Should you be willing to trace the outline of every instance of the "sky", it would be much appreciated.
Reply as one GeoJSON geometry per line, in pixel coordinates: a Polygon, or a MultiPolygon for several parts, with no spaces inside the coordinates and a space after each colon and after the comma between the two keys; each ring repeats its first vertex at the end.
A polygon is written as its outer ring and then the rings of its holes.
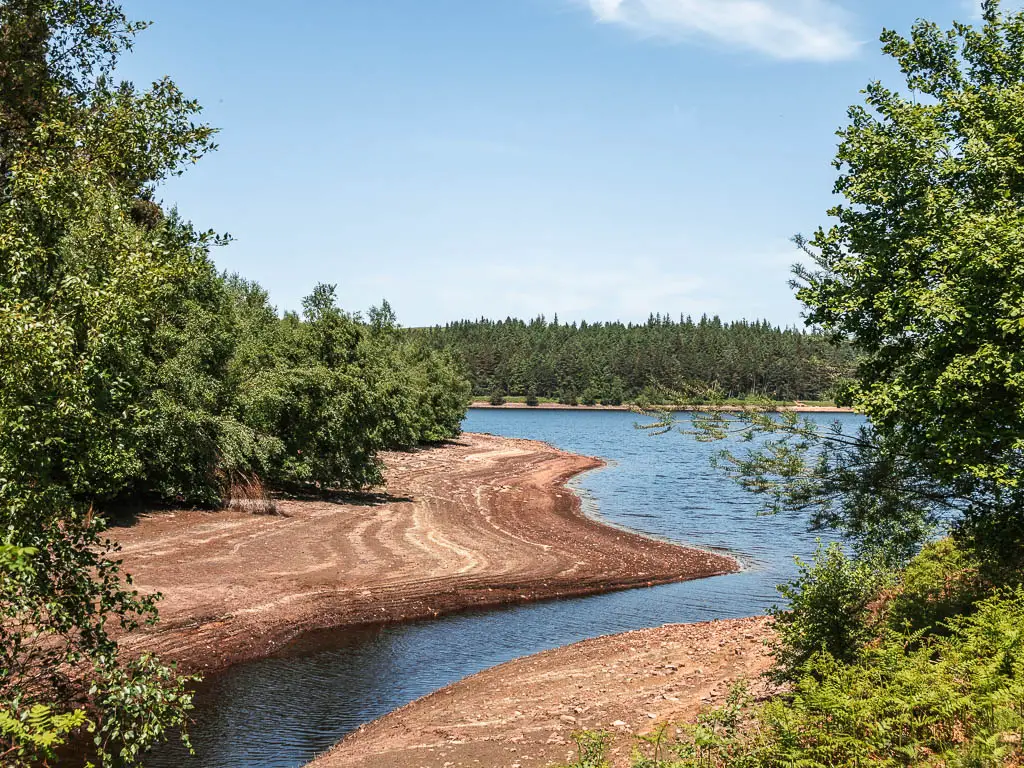
{"type": "Polygon", "coordinates": [[[157,196],[200,228],[229,233],[235,240],[212,254],[218,267],[261,282],[280,311],[296,309],[317,282],[336,283],[339,302],[348,311],[363,311],[387,298],[405,326],[433,325],[463,318],[557,316],[563,321],[642,321],[654,312],[768,320],[779,325],[801,324],[801,308],[788,285],[790,266],[801,257],[789,238],[829,223],[837,130],[867,82],[877,79],[899,86],[899,71],[878,49],[881,29],[908,30],[916,18],[971,21],[978,9],[967,0],[301,0],[286,4],[264,0],[126,0],[129,16],[154,22],[121,64],[120,75],[141,85],[166,75],[205,107],[204,118],[219,129],[218,150],[160,189],[157,196]]]}

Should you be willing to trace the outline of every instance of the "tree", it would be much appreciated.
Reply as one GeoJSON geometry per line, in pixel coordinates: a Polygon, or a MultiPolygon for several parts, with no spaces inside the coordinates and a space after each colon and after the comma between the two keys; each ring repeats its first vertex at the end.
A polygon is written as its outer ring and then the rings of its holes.
{"type": "Polygon", "coordinates": [[[436,328],[410,330],[407,335],[453,353],[462,361],[477,396],[487,397],[496,390],[521,395],[533,388],[538,396],[553,398],[568,393],[616,404],[633,399],[647,387],[676,392],[720,385],[730,398],[756,394],[780,400],[827,398],[837,382],[852,373],[853,351],[848,345],[832,346],[821,332],[776,328],[765,322],[722,323],[716,319],[697,324],[683,317],[677,323],[666,315],[642,326],[614,323],[549,324],[540,317],[528,323],[516,319],[463,321],[436,328]]]}
{"type": "Polygon", "coordinates": [[[182,249],[162,230],[138,226],[131,214],[134,203],[156,184],[211,148],[212,129],[192,122],[199,109],[166,80],[141,93],[127,85],[113,86],[106,77],[140,26],[127,21],[115,3],[17,0],[0,6],[0,400],[0,545],[24,556],[0,578],[0,719],[4,720],[0,748],[8,765],[37,764],[54,745],[38,738],[40,729],[60,736],[84,725],[87,711],[99,757],[106,765],[117,757],[128,762],[184,720],[192,704],[186,679],[150,657],[124,658],[112,634],[155,620],[155,596],[141,596],[121,570],[114,544],[102,537],[103,523],[90,502],[114,496],[140,469],[137,426],[146,417],[141,392],[148,367],[146,354],[170,287],[205,268],[202,237],[182,249]]]}
{"type": "Polygon", "coordinates": [[[811,321],[862,353],[857,375],[836,398],[868,416],[868,425],[850,435],[764,406],[735,415],[715,413],[698,420],[698,439],[715,440],[735,432],[754,442],[753,449],[719,456],[731,473],[748,489],[767,496],[769,509],[810,509],[812,523],[838,528],[856,545],[853,559],[838,545],[819,551],[814,568],[801,564],[799,579],[780,588],[791,604],[775,613],[775,675],[791,684],[786,694],[746,715],[750,727],[712,746],[700,729],[679,754],[720,765],[885,763],[1010,764],[1022,758],[1017,738],[1003,735],[1022,723],[1019,714],[994,710],[996,700],[1018,708],[1024,669],[1019,658],[1024,554],[1024,343],[1024,271],[1021,267],[1024,239],[1024,13],[1004,14],[988,0],[980,30],[959,23],[946,33],[921,20],[908,39],[886,30],[883,49],[899,62],[911,94],[905,97],[874,82],[865,90],[867,105],[853,108],[837,154],[837,191],[846,200],[831,211],[837,222],[808,240],[797,238],[818,267],[797,270],[796,288],[811,321]],[[925,544],[937,525],[954,534],[925,544]]]}
{"type": "Polygon", "coordinates": [[[934,486],[932,493],[958,499],[965,533],[1011,550],[1024,544],[1024,269],[1024,158],[1018,149],[1024,138],[1024,14],[1003,14],[996,0],[985,1],[981,30],[959,23],[946,33],[930,22],[918,21],[908,39],[888,30],[882,36],[885,52],[897,60],[906,77],[907,95],[873,82],[866,90],[866,105],[850,109],[850,125],[842,131],[836,163],[841,172],[835,190],[847,200],[830,211],[837,223],[800,243],[813,257],[818,268],[797,270],[797,295],[808,308],[808,319],[838,339],[850,339],[863,355],[855,378],[839,398],[869,417],[878,449],[911,465],[934,486]]]}
{"type": "Polygon", "coordinates": [[[946,33],[926,20],[916,23],[908,39],[888,30],[881,35],[885,52],[896,59],[906,76],[907,96],[874,82],[865,90],[866,106],[851,108],[835,163],[840,172],[835,191],[846,199],[830,211],[836,222],[808,239],[796,238],[817,266],[797,269],[794,286],[811,322],[820,325],[836,342],[849,343],[861,354],[856,376],[840,387],[836,400],[868,416],[868,426],[854,435],[824,432],[794,416],[751,411],[735,419],[721,413],[701,423],[708,439],[733,431],[775,435],[747,457],[729,456],[728,466],[748,487],[771,496],[772,506],[811,509],[816,523],[840,528],[869,549],[884,545],[897,560],[906,559],[935,526],[952,527],[962,542],[983,551],[990,568],[1016,568],[1024,554],[1024,319],[1024,161],[1015,149],[1024,139],[1024,13],[1003,14],[997,2],[985,2],[981,30],[959,23],[946,33]]]}
{"type": "Polygon", "coordinates": [[[0,752],[6,765],[40,764],[72,732],[90,728],[101,763],[130,763],[185,720],[192,703],[188,679],[152,657],[125,657],[115,636],[157,620],[157,595],[140,595],[122,571],[115,544],[104,537],[104,516],[125,500],[163,499],[185,504],[220,505],[236,485],[358,490],[382,482],[378,452],[458,435],[469,387],[450,355],[402,336],[387,302],[369,312],[369,323],[337,307],[333,285],[318,285],[303,303],[304,314],[280,317],[258,285],[217,273],[208,251],[227,239],[201,232],[153,200],[158,185],[212,149],[213,130],[196,119],[201,109],[165,78],[144,91],[109,81],[120,55],[144,25],[130,22],[111,0],[0,0],[0,539],[0,752]]]}

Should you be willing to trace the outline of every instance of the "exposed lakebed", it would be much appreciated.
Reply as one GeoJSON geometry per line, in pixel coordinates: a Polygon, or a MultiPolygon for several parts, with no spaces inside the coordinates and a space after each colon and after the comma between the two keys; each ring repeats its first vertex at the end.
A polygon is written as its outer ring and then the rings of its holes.
{"type": "MultiPolygon", "coordinates": [[[[584,510],[617,525],[675,541],[728,550],[745,564],[743,573],[579,599],[569,599],[452,616],[410,624],[323,633],[302,640],[284,654],[237,666],[205,683],[198,697],[193,741],[198,755],[192,758],[174,744],[147,760],[150,766],[249,766],[282,768],[301,765],[358,726],[464,676],[523,655],[601,635],[675,622],[690,622],[757,614],[778,600],[774,585],[794,574],[793,555],[810,556],[817,537],[806,532],[801,516],[758,517],[759,503],[709,466],[709,457],[723,446],[703,444],[677,433],[656,437],[633,428],[637,416],[619,411],[472,410],[465,423],[465,430],[546,441],[562,449],[605,458],[610,465],[575,479],[571,484],[584,497],[584,510]]],[[[815,421],[857,425],[859,416],[813,415],[815,421]]]]}

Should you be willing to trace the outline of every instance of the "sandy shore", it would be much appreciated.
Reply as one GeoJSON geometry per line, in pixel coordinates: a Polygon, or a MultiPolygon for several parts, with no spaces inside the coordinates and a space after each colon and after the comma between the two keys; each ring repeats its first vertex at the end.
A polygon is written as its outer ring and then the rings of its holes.
{"type": "Polygon", "coordinates": [[[142,515],[132,527],[114,528],[110,535],[122,545],[124,564],[141,590],[163,592],[160,624],[123,639],[130,648],[157,652],[189,669],[217,669],[241,660],[263,656],[310,630],[431,617],[461,609],[594,593],[734,572],[738,564],[726,556],[656,541],[593,521],[582,514],[578,497],[564,486],[571,477],[602,465],[600,460],[567,453],[538,442],[467,434],[447,446],[385,456],[388,496],[374,500],[288,501],[279,504],[283,516],[262,516],[230,511],[181,511],[142,515]]]}
{"type": "MultiPolygon", "coordinates": [[[[630,406],[626,405],[615,406],[609,405],[581,405],[573,406],[556,403],[541,403],[535,406],[528,406],[524,403],[512,402],[497,406],[485,401],[471,402],[469,407],[473,409],[497,409],[561,410],[578,411],[629,411],[634,409],[630,406]]],[[[651,406],[655,410],[662,410],[676,412],[704,412],[713,411],[736,412],[744,410],[744,406],[732,405],[711,406],[707,405],[668,405],[666,406],[651,406]]],[[[776,410],[800,413],[823,413],[828,414],[853,413],[853,409],[834,406],[791,405],[793,406],[778,406],[776,410]]]]}
{"type": "Polygon", "coordinates": [[[611,757],[616,768],[628,766],[635,734],[647,733],[660,723],[690,723],[701,708],[721,704],[736,680],[747,679],[755,696],[768,694],[766,683],[758,678],[770,663],[762,641],[769,629],[765,617],[687,625],[674,625],[599,638],[517,660],[487,670],[438,691],[357,730],[324,755],[309,764],[310,768],[534,768],[567,762],[575,753],[570,740],[574,729],[604,729],[615,734],[611,757]]]}

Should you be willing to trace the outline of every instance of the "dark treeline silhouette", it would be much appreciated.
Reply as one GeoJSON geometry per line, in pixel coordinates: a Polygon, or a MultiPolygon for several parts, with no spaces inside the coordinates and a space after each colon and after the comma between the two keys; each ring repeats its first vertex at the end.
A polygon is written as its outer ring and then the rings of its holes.
{"type": "Polygon", "coordinates": [[[528,322],[518,319],[461,321],[413,332],[440,348],[450,348],[464,363],[476,396],[531,395],[571,402],[615,404],[632,401],[667,402],[665,398],[699,400],[706,397],[737,398],[757,396],[780,400],[815,400],[829,398],[837,381],[852,374],[856,357],[850,347],[833,345],[823,335],[794,328],[781,328],[764,321],[722,322],[718,317],[678,318],[656,314],[643,324],[603,323],[563,323],[540,316],[528,322]]]}

